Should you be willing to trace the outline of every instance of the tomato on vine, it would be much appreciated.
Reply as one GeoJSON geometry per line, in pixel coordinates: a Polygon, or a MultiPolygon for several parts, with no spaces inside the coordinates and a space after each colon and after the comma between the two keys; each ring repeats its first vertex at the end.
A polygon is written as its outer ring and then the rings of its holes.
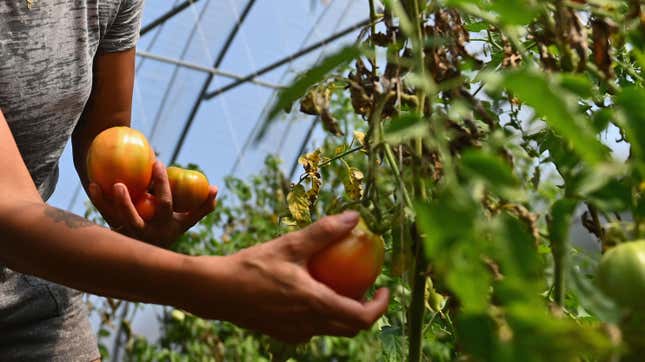
{"type": "Polygon", "coordinates": [[[604,254],[599,265],[597,273],[597,282],[602,291],[614,300],[620,307],[633,308],[641,308],[645,307],[645,240],[638,240],[640,241],[627,242],[612,248],[604,254]]]}
{"type": "Polygon", "coordinates": [[[330,245],[312,257],[308,265],[309,271],[313,278],[321,282],[340,294],[357,300],[362,298],[365,293],[374,283],[382,268],[384,257],[384,243],[382,237],[371,232],[362,219],[359,223],[346,238],[330,245]]]}

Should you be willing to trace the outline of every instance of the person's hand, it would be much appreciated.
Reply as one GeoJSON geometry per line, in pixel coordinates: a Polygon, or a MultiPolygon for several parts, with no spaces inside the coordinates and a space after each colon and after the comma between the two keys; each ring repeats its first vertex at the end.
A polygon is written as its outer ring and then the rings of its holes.
{"type": "Polygon", "coordinates": [[[162,247],[167,247],[171,244],[182,234],[205,216],[214,210],[216,203],[217,187],[211,185],[208,199],[198,209],[185,213],[173,212],[172,196],[166,170],[161,161],[156,161],[153,168],[152,185],[155,198],[155,213],[153,218],[147,222],[140,217],[127,190],[126,186],[122,183],[116,183],[113,187],[114,198],[107,199],[98,184],[91,182],[88,188],[91,201],[114,231],[162,247]]]}
{"type": "Polygon", "coordinates": [[[194,285],[186,285],[187,295],[183,295],[179,307],[203,317],[230,321],[242,327],[258,331],[288,343],[298,343],[305,342],[315,335],[355,336],[359,331],[370,328],[387,310],[389,295],[388,289],[379,289],[371,301],[357,301],[340,295],[311,277],[306,268],[309,258],[327,245],[346,237],[359,220],[356,212],[347,212],[339,215],[327,217],[302,230],[287,234],[277,239],[246,249],[227,257],[195,257],[189,269],[197,270],[199,282],[194,285]],[[206,297],[211,293],[216,295],[212,298],[206,297]]]}

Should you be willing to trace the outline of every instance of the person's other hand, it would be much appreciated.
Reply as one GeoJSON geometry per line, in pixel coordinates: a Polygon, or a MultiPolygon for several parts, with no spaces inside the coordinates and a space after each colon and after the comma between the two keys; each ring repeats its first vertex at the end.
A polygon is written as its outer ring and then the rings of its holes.
{"type": "Polygon", "coordinates": [[[340,295],[311,277],[307,269],[307,264],[311,256],[326,246],[347,236],[357,223],[359,215],[355,212],[346,212],[339,215],[327,217],[302,230],[287,234],[277,239],[245,249],[226,257],[198,257],[192,259],[190,268],[198,271],[200,282],[187,288],[189,296],[185,296],[179,307],[206,318],[228,320],[240,326],[261,332],[288,343],[298,343],[305,342],[315,335],[355,336],[359,331],[370,328],[387,310],[389,295],[388,289],[379,289],[371,301],[357,301],[340,295]],[[210,293],[204,288],[211,288],[213,299],[204,296],[210,293]]]}
{"type": "Polygon", "coordinates": [[[153,192],[155,199],[155,213],[152,219],[147,222],[140,217],[128,192],[126,186],[122,183],[116,183],[113,187],[114,198],[110,199],[106,198],[104,193],[97,183],[90,183],[89,188],[90,199],[113,230],[125,235],[162,247],[168,247],[181,235],[205,216],[214,210],[216,203],[217,187],[211,186],[208,198],[201,206],[194,210],[184,213],[173,212],[172,196],[166,169],[160,161],[156,161],[153,168],[152,182],[153,192]]]}

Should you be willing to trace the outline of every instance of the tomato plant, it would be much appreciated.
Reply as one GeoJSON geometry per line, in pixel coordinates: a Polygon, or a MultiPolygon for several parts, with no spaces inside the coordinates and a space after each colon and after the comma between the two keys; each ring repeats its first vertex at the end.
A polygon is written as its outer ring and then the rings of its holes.
{"type": "MultiPolygon", "coordinates": [[[[326,130],[325,139],[302,143],[303,153],[292,166],[293,174],[285,175],[272,157],[251,181],[229,178],[223,194],[230,193],[213,214],[180,240],[176,251],[193,254],[229,254],[247,246],[308,225],[326,215],[356,209],[384,241],[383,268],[373,284],[390,287],[393,298],[388,312],[373,328],[351,340],[320,336],[301,348],[290,348],[225,323],[213,323],[195,318],[170,318],[174,310],[166,309],[161,318],[165,333],[159,342],[128,336],[131,359],[254,360],[483,361],[626,361],[642,359],[644,337],[642,307],[625,308],[643,291],[630,294],[616,287],[640,283],[636,252],[622,253],[625,241],[645,239],[645,135],[644,116],[645,19],[642,1],[582,1],[396,0],[368,2],[371,22],[358,32],[354,44],[335,50],[277,94],[259,136],[288,109],[301,111],[326,130]],[[593,277],[598,267],[601,276],[597,287],[593,277]]],[[[353,267],[374,259],[368,252],[353,267]]]]}
{"type": "Polygon", "coordinates": [[[127,188],[132,200],[136,200],[145,193],[151,181],[153,165],[156,158],[154,152],[145,136],[137,130],[127,127],[112,127],[101,132],[91,143],[87,156],[87,169],[89,180],[97,183],[105,194],[111,195],[114,183],[123,183],[127,188]]]}
{"type": "Polygon", "coordinates": [[[185,212],[193,210],[197,208],[203,204],[207,198],[209,193],[209,183],[204,174],[198,171],[171,166],[167,168],[167,173],[173,199],[173,209],[178,212],[185,212]]]}
{"type": "Polygon", "coordinates": [[[309,271],[314,278],[328,286],[338,293],[355,299],[360,300],[381,272],[384,256],[384,246],[383,239],[369,230],[364,221],[360,220],[358,224],[347,238],[332,244],[313,256],[310,260],[308,266],[309,271]]]}
{"type": "Polygon", "coordinates": [[[144,195],[139,198],[135,203],[135,207],[137,211],[141,218],[145,221],[150,221],[154,217],[156,208],[156,204],[155,197],[147,191],[144,195]]]}

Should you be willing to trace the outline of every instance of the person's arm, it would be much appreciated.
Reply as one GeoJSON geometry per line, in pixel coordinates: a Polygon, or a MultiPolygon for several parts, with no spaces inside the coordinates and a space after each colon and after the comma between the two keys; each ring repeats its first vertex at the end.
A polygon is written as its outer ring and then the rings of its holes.
{"type": "Polygon", "coordinates": [[[156,205],[154,217],[146,223],[138,214],[124,184],[116,183],[112,194],[117,196],[113,199],[104,197],[108,190],[101,190],[97,184],[90,183],[87,175],[86,160],[88,151],[92,141],[102,131],[113,126],[130,126],[135,65],[135,49],[131,48],[123,51],[109,52],[99,52],[94,59],[92,91],[81,117],[72,135],[74,163],[82,184],[93,203],[108,223],[122,234],[161,246],[167,246],[214,209],[217,188],[212,185],[207,200],[198,208],[187,213],[173,213],[172,198],[165,168],[158,160],[154,165],[152,182],[156,205]]]}
{"type": "Polygon", "coordinates": [[[89,183],[86,166],[87,153],[92,140],[102,131],[110,127],[123,126],[130,127],[131,121],[132,100],[134,81],[135,48],[121,52],[100,53],[95,56],[93,71],[92,91],[77,125],[72,135],[73,157],[75,166],[83,187],[87,190],[89,183]]]}
{"type": "Polygon", "coordinates": [[[0,262],[16,271],[34,275],[87,292],[135,301],[169,305],[184,309],[205,318],[228,320],[241,326],[259,331],[288,342],[300,342],[319,334],[350,336],[374,323],[387,310],[388,292],[381,289],[372,301],[361,303],[341,296],[311,278],[306,269],[309,258],[327,245],[348,235],[357,222],[357,214],[349,213],[325,218],[307,228],[225,257],[197,257],[185,256],[146,244],[95,225],[80,217],[45,204],[38,193],[19,152],[8,126],[0,110],[0,190],[0,262]]]}
{"type": "Polygon", "coordinates": [[[23,161],[3,115],[0,110],[0,167],[3,171],[0,175],[0,262],[17,271],[38,276],[82,290],[101,295],[109,295],[126,299],[165,304],[176,304],[174,297],[168,287],[183,283],[179,280],[184,277],[183,268],[186,262],[185,256],[154,247],[99,227],[80,217],[45,204],[39,194],[23,161]]]}

